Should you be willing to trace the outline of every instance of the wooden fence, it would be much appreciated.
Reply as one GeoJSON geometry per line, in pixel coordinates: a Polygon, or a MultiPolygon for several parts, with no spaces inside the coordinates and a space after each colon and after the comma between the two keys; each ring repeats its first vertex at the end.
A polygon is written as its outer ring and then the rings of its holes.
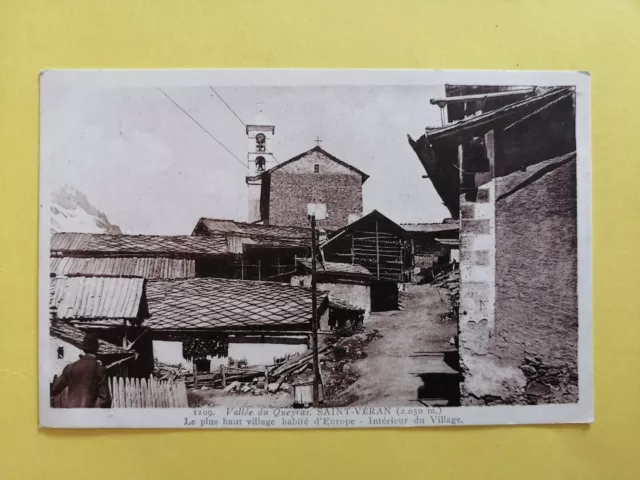
{"type": "MultiPolygon", "coordinates": [[[[112,377],[108,379],[112,402],[111,408],[188,408],[186,385],[183,381],[156,380],[152,377],[148,379],[127,378],[119,377],[112,377]]],[[[51,398],[51,408],[67,408],[67,390],[66,388],[58,395],[51,398]]]]}
{"type": "Polygon", "coordinates": [[[119,377],[113,377],[109,379],[109,385],[112,397],[112,408],[188,408],[186,387],[184,382],[177,382],[165,380],[159,381],[152,377],[148,379],[125,378],[119,377]]]}

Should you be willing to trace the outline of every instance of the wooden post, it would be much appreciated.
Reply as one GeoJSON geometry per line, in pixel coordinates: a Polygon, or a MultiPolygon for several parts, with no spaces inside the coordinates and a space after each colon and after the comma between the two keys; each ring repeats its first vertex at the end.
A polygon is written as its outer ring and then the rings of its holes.
{"type": "Polygon", "coordinates": [[[312,301],[312,334],[313,356],[313,406],[317,408],[319,405],[319,365],[318,342],[318,328],[317,305],[316,267],[316,221],[315,214],[311,214],[311,232],[312,236],[311,249],[312,270],[311,275],[312,301]]]}
{"type": "Polygon", "coordinates": [[[277,255],[277,275],[280,276],[281,272],[281,266],[280,257],[281,256],[277,255]]]}
{"type": "Polygon", "coordinates": [[[244,257],[242,254],[241,259],[241,278],[243,281],[244,277],[244,257]]]}
{"type": "Polygon", "coordinates": [[[197,368],[193,358],[192,357],[193,367],[194,385],[194,390],[197,390],[198,385],[197,380],[197,368]]]}
{"type": "Polygon", "coordinates": [[[119,402],[119,408],[126,408],[126,400],[125,391],[124,378],[120,377],[118,377],[118,394],[120,399],[119,402]]]}
{"type": "Polygon", "coordinates": [[[221,384],[222,388],[225,388],[226,386],[226,377],[223,364],[220,365],[221,384]]]}
{"type": "Polygon", "coordinates": [[[268,369],[269,368],[265,367],[265,387],[268,391],[269,380],[269,376],[268,369]]]}
{"type": "Polygon", "coordinates": [[[259,259],[258,262],[258,279],[260,282],[261,278],[261,259],[259,259]]]}
{"type": "Polygon", "coordinates": [[[354,247],[355,239],[355,232],[353,232],[351,236],[351,250],[352,264],[355,264],[355,251],[354,247]]]}
{"type": "Polygon", "coordinates": [[[377,278],[379,281],[380,277],[380,260],[379,247],[378,226],[378,222],[376,219],[376,254],[377,274],[377,278]]]}

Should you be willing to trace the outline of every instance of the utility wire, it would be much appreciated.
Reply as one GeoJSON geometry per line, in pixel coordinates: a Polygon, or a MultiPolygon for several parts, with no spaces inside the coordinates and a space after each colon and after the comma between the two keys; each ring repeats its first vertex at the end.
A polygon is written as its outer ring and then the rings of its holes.
{"type": "Polygon", "coordinates": [[[246,124],[236,113],[230,106],[220,95],[214,88],[210,86],[209,88],[211,89],[222,102],[233,114],[242,124],[244,126],[246,126],[246,124]]]}
{"type": "Polygon", "coordinates": [[[158,86],[158,90],[178,108],[186,115],[208,135],[222,147],[239,162],[242,166],[246,168],[246,164],[228,148],[221,142],[212,134],[200,123],[191,115],[175,101],[166,93],[160,88],[158,86]]]}
{"type": "MultiPolygon", "coordinates": [[[[241,118],[225,100],[221,96],[212,86],[208,86],[216,95],[229,110],[245,127],[247,125],[246,124],[241,118]]],[[[280,163],[273,153],[270,153],[271,157],[272,157],[278,166],[280,163]]],[[[294,179],[294,183],[299,187],[304,190],[305,188],[301,185],[294,179]]]]}

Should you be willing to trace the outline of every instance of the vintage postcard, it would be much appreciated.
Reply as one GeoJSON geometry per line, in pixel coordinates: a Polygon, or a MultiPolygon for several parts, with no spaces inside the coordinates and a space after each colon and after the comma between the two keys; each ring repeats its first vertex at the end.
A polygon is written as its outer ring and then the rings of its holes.
{"type": "Polygon", "coordinates": [[[44,427],[245,428],[412,427],[459,425],[592,422],[593,416],[591,278],[590,79],[586,72],[547,72],[374,70],[248,70],[78,71],[60,70],[41,73],[39,344],[39,422],[44,427]]]}

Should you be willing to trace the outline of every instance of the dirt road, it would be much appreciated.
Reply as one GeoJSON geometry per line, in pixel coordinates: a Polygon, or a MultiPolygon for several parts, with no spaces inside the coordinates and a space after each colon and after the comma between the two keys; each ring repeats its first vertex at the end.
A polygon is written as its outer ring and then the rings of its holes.
{"type": "Polygon", "coordinates": [[[407,405],[409,401],[416,398],[418,389],[422,381],[410,373],[424,370],[425,358],[409,356],[418,351],[440,351],[450,348],[449,341],[456,333],[455,322],[442,320],[440,315],[447,311],[448,306],[445,292],[429,285],[408,285],[406,292],[402,293],[403,311],[375,313],[365,323],[367,328],[376,328],[383,337],[369,343],[365,349],[367,357],[353,363],[353,367],[359,376],[358,380],[331,402],[335,405],[407,405]]]}

